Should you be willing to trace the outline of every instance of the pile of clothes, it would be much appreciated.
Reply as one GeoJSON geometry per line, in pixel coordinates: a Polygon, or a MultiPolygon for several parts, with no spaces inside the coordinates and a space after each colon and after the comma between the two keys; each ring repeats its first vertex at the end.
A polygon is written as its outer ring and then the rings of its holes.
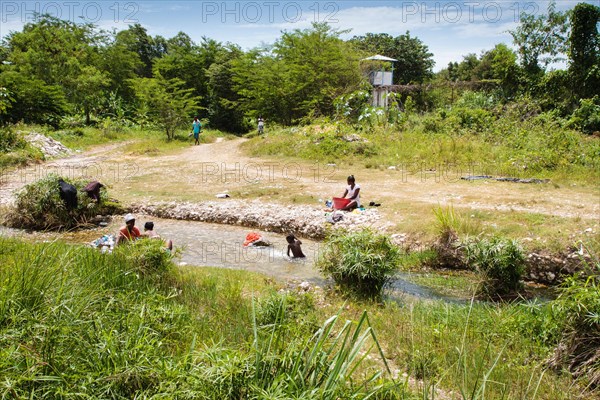
{"type": "Polygon", "coordinates": [[[90,245],[95,248],[99,248],[102,253],[111,253],[114,249],[115,243],[116,243],[114,235],[106,234],[108,235],[103,235],[102,237],[91,242],[90,245]]]}

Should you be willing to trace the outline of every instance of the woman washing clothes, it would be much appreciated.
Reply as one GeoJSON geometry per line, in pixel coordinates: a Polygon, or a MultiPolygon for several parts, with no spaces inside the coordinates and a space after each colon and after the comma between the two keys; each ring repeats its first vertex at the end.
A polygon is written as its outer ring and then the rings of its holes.
{"type": "Polygon", "coordinates": [[[349,211],[361,207],[360,200],[360,186],[355,183],[355,179],[353,175],[350,175],[347,179],[347,183],[348,185],[342,197],[350,200],[350,202],[343,208],[340,210],[349,211]]]}

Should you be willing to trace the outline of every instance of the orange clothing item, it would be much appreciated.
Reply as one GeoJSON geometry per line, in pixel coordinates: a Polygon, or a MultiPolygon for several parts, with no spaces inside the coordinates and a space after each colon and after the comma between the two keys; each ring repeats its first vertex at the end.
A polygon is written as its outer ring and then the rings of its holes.
{"type": "Polygon", "coordinates": [[[243,245],[244,246],[248,246],[252,243],[256,241],[261,239],[261,237],[258,233],[252,232],[248,234],[247,233],[246,239],[243,245]]]}
{"type": "Polygon", "coordinates": [[[134,240],[140,237],[142,235],[141,234],[138,228],[134,226],[131,231],[131,233],[127,228],[127,226],[124,227],[119,230],[121,238],[122,237],[124,237],[129,240],[134,240]]]}

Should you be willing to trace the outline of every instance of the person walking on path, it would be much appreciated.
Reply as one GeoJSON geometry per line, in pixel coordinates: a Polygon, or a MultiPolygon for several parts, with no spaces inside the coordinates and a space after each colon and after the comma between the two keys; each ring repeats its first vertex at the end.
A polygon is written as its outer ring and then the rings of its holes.
{"type": "Polygon", "coordinates": [[[195,116],[192,125],[193,130],[193,134],[195,141],[195,145],[199,145],[199,137],[201,130],[201,128],[202,126],[198,116],[195,116]]]}

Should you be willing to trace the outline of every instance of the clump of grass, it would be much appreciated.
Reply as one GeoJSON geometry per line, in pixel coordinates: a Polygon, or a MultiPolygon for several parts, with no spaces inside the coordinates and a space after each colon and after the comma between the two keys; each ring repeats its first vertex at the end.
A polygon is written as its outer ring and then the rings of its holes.
{"type": "Polygon", "coordinates": [[[355,232],[350,232],[343,230],[334,230],[326,239],[324,249],[317,263],[318,268],[326,275],[331,277],[342,289],[361,297],[372,298],[377,298],[381,296],[384,287],[391,279],[399,267],[402,256],[401,250],[390,241],[389,237],[377,234],[368,229],[355,232]]]}
{"type": "Polygon", "coordinates": [[[558,298],[551,304],[556,320],[560,321],[557,327],[561,337],[550,363],[554,367],[566,366],[577,377],[584,377],[588,379],[590,387],[596,388],[600,387],[600,261],[597,257],[589,266],[588,276],[575,276],[567,278],[563,284],[558,298]]]}
{"type": "Polygon", "coordinates": [[[6,217],[6,223],[12,227],[39,230],[49,230],[70,229],[75,227],[88,225],[90,220],[97,215],[113,214],[122,212],[121,205],[108,200],[108,194],[105,187],[100,191],[102,201],[98,204],[87,196],[88,195],[80,190],[85,186],[86,182],[80,180],[76,181],[64,180],[74,185],[78,190],[77,196],[78,200],[76,208],[69,210],[60,196],[59,187],[59,176],[55,174],[51,174],[24,187],[17,195],[15,207],[9,211],[6,217]]]}
{"type": "Polygon", "coordinates": [[[490,297],[500,297],[517,293],[522,287],[522,277],[525,270],[525,258],[522,250],[520,246],[516,241],[499,237],[494,237],[490,239],[485,239],[468,242],[465,246],[466,258],[467,262],[483,275],[483,282],[480,287],[480,294],[490,297]]]}
{"type": "Polygon", "coordinates": [[[458,233],[460,232],[463,222],[462,218],[455,212],[452,206],[444,208],[437,206],[433,210],[436,220],[436,228],[438,238],[433,247],[437,255],[433,262],[434,266],[445,268],[464,268],[464,261],[462,256],[458,233]]]}

